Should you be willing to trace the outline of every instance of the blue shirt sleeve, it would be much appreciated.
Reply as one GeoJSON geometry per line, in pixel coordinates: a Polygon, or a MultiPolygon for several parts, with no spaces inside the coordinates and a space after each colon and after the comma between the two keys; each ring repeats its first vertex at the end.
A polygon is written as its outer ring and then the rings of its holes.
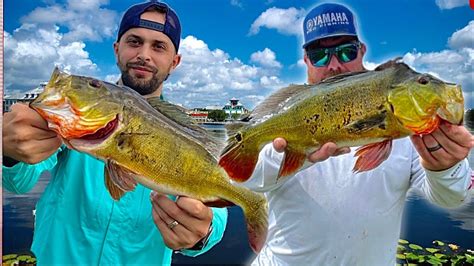
{"type": "Polygon", "coordinates": [[[7,167],[2,165],[2,183],[4,188],[13,193],[20,194],[26,193],[32,189],[37,182],[43,172],[52,169],[57,163],[57,155],[62,149],[62,147],[52,155],[43,161],[36,164],[29,164],[22,162],[20,162],[11,167],[7,167]]]}

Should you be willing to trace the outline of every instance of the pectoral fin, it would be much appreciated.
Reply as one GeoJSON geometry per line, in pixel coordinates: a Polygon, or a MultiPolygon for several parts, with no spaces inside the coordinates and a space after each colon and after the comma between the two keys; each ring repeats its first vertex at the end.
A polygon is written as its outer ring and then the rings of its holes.
{"type": "Polygon", "coordinates": [[[390,154],[392,145],[392,140],[390,139],[381,142],[370,144],[360,147],[356,151],[355,156],[358,157],[355,165],[352,172],[362,172],[374,169],[387,159],[390,154]]]}
{"type": "Polygon", "coordinates": [[[137,184],[136,180],[133,178],[136,174],[125,168],[117,164],[112,161],[107,161],[105,168],[105,183],[108,190],[110,194],[114,200],[119,200],[126,192],[134,190],[137,184]]]}
{"type": "Polygon", "coordinates": [[[304,152],[288,147],[285,152],[285,156],[280,167],[280,168],[277,180],[278,180],[279,182],[280,178],[288,176],[294,173],[303,166],[304,162],[306,158],[306,154],[304,152]]]}
{"type": "Polygon", "coordinates": [[[380,128],[385,129],[385,122],[387,115],[385,110],[382,110],[380,113],[370,116],[360,120],[357,120],[347,125],[346,127],[350,133],[357,134],[377,127],[380,128]]]}

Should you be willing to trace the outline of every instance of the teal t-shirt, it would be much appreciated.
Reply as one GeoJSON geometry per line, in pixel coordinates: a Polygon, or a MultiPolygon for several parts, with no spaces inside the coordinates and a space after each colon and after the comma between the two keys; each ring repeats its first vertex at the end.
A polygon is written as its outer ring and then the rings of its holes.
{"type": "MultiPolygon", "coordinates": [[[[172,250],[166,247],[160,234],[152,218],[152,206],[150,200],[150,194],[151,190],[139,184],[134,191],[126,193],[119,201],[114,201],[105,186],[104,181],[104,163],[86,154],[75,151],[62,146],[57,152],[44,161],[33,165],[19,163],[12,167],[3,167],[3,174],[2,179],[4,188],[15,193],[27,193],[36,183],[43,171],[50,171],[51,179],[36,206],[35,231],[31,250],[37,258],[38,264],[146,264],[167,265],[171,263],[172,250]]],[[[189,256],[196,256],[205,252],[221,240],[224,232],[227,220],[227,209],[213,208],[213,229],[208,244],[200,251],[183,250],[182,253],[189,256]]]]}

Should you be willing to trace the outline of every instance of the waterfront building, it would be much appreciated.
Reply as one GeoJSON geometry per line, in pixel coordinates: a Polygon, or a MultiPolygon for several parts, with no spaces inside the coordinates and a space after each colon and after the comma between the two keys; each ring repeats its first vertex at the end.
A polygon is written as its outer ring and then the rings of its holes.
{"type": "Polygon", "coordinates": [[[227,120],[233,120],[240,117],[240,116],[249,112],[240,102],[239,104],[239,100],[235,98],[233,98],[229,100],[229,104],[228,102],[222,109],[225,111],[227,118],[227,120]]]}
{"type": "Polygon", "coordinates": [[[11,106],[16,103],[20,102],[21,103],[29,103],[38,97],[38,96],[44,89],[47,83],[45,82],[43,83],[42,83],[37,87],[33,89],[26,92],[21,96],[9,94],[5,94],[5,90],[4,92],[3,105],[3,113],[10,111],[11,106]]]}

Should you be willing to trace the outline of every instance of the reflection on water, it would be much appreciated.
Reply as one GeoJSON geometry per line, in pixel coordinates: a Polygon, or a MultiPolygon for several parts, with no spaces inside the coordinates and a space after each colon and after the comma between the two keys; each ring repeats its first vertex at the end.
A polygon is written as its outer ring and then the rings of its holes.
{"type": "MultiPolygon", "coordinates": [[[[404,215],[401,237],[415,243],[428,247],[434,239],[457,244],[464,248],[474,248],[474,199],[468,204],[461,208],[449,210],[439,208],[430,204],[417,194],[411,194],[408,199],[404,215]]],[[[3,235],[3,253],[28,253],[32,240],[34,221],[32,211],[39,197],[50,179],[48,174],[42,176],[32,191],[23,195],[16,195],[3,190],[3,216],[4,220],[3,235]]],[[[228,225],[223,240],[212,250],[196,258],[191,258],[175,254],[173,258],[173,263],[180,264],[192,263],[217,264],[227,263],[238,264],[247,264],[254,256],[248,245],[246,229],[242,212],[238,207],[231,207],[229,211],[228,225]]],[[[204,126],[217,137],[224,140],[226,134],[222,126],[204,126]]],[[[469,156],[472,169],[474,166],[474,151],[469,156]]]]}

